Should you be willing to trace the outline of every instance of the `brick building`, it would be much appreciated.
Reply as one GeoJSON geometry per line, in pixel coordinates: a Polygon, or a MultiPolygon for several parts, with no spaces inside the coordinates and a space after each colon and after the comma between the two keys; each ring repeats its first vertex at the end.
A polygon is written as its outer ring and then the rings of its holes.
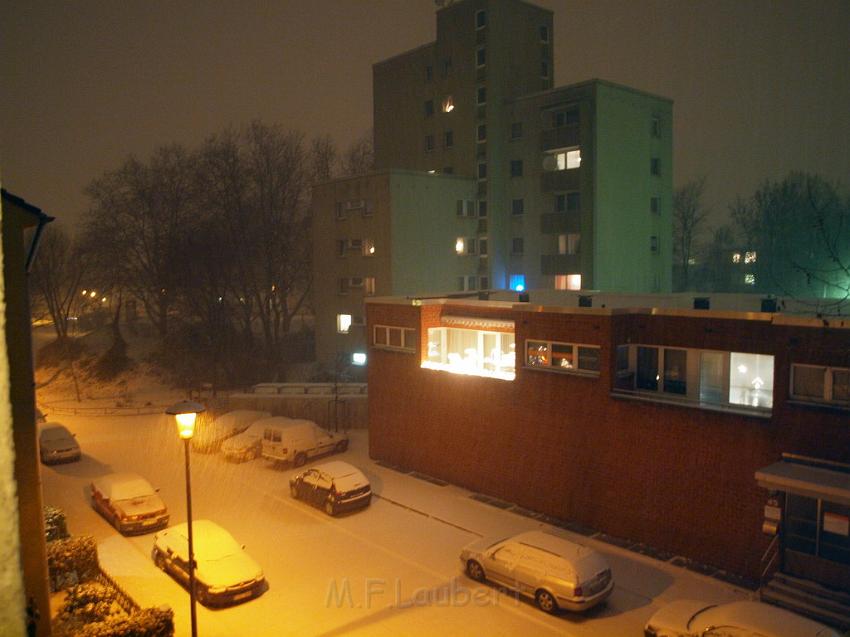
{"type": "Polygon", "coordinates": [[[526,303],[450,299],[410,300],[383,298],[367,302],[367,332],[369,336],[370,452],[374,458],[429,474],[477,491],[754,579],[768,566],[761,559],[772,538],[762,530],[778,517],[780,532],[776,563],[791,573],[839,588],[850,586],[850,320],[802,318],[773,313],[683,309],[626,309],[542,306],[526,303]]]}

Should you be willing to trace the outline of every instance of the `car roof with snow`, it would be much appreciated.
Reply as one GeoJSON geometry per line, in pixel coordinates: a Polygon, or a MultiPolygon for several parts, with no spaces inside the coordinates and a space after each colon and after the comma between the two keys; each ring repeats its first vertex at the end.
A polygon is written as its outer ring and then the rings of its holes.
{"type": "Polygon", "coordinates": [[[149,482],[137,474],[129,472],[123,472],[119,473],[112,473],[97,479],[92,482],[93,486],[108,499],[115,501],[125,500],[152,495],[156,492],[152,487],[149,482]]]}
{"type": "MultiPolygon", "coordinates": [[[[193,520],[193,547],[195,554],[204,559],[212,559],[242,551],[242,548],[228,531],[209,519],[193,520]]],[[[168,528],[159,535],[170,536],[171,540],[176,540],[178,544],[175,548],[182,551],[186,551],[188,544],[188,523],[181,523],[168,528]]]]}
{"type": "Polygon", "coordinates": [[[39,436],[45,439],[58,439],[72,437],[71,433],[67,428],[67,427],[57,422],[50,422],[39,425],[39,436]]]}
{"type": "Polygon", "coordinates": [[[722,627],[731,626],[754,630],[768,637],[784,637],[792,635],[796,637],[830,637],[836,634],[819,623],[786,610],[756,601],[739,601],[715,606],[710,606],[692,618],[688,626],[689,630],[702,632],[712,626],[722,627]]]}
{"type": "Polygon", "coordinates": [[[363,475],[359,469],[348,463],[343,461],[337,460],[318,465],[314,468],[336,480],[336,479],[354,475],[356,474],[363,475]]]}

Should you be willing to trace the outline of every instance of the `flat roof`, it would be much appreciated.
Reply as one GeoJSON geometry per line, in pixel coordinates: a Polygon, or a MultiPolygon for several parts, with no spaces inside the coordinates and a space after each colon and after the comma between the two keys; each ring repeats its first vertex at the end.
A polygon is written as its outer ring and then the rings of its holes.
{"type": "Polygon", "coordinates": [[[563,91],[573,90],[596,84],[599,84],[659,100],[665,101],[672,104],[674,100],[670,98],[638,89],[629,86],[598,78],[593,78],[576,83],[555,87],[541,91],[530,93],[507,100],[507,104],[523,100],[538,98],[548,95],[563,91]]]}
{"type": "Polygon", "coordinates": [[[756,471],[755,478],[759,485],[768,489],[786,491],[800,495],[850,505],[850,473],[786,461],[780,461],[756,471]]]}

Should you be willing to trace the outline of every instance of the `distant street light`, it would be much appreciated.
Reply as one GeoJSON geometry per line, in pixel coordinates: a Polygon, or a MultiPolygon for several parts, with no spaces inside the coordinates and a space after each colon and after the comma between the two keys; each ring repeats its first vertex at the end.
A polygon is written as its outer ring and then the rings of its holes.
{"type": "Polygon", "coordinates": [[[191,497],[190,462],[190,442],[194,432],[194,427],[197,414],[205,411],[205,407],[199,403],[191,401],[182,401],[166,409],[166,414],[175,416],[179,435],[184,443],[187,507],[188,557],[190,606],[191,620],[191,637],[197,637],[197,631],[195,589],[195,564],[193,546],[193,537],[191,497]]]}

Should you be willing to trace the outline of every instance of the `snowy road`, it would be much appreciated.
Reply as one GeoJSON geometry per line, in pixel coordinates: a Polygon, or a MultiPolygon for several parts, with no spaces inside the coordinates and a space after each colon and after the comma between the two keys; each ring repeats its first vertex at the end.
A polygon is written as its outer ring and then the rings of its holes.
{"type": "MultiPolygon", "coordinates": [[[[368,458],[365,432],[354,432],[350,450],[338,457],[364,469],[377,496],[367,510],[335,518],[289,497],[288,480],[294,469],[278,469],[260,459],[239,465],[227,462],[219,455],[192,454],[193,518],[210,518],[228,529],[264,569],[270,588],[260,597],[241,605],[214,611],[198,605],[199,634],[204,636],[321,635],[543,635],[614,636],[641,635],[643,623],[661,603],[684,596],[721,601],[742,598],[743,593],[716,581],[603,544],[595,544],[610,561],[617,587],[607,604],[584,615],[566,613],[551,618],[510,593],[473,582],[461,574],[458,555],[462,546],[483,535],[502,536],[547,525],[475,502],[461,488],[436,486],[373,464],[368,458]]],[[[134,471],[148,478],[169,506],[172,524],[185,521],[185,489],[182,444],[166,416],[128,416],[122,417],[58,418],[76,432],[84,454],[82,462],[43,468],[45,502],[65,509],[72,534],[92,534],[98,542],[101,564],[143,606],[167,604],[174,608],[178,635],[189,634],[189,605],[186,591],[154,566],[150,558],[152,535],[123,538],[89,506],[86,487],[93,478],[114,471],[134,471]]]]}

